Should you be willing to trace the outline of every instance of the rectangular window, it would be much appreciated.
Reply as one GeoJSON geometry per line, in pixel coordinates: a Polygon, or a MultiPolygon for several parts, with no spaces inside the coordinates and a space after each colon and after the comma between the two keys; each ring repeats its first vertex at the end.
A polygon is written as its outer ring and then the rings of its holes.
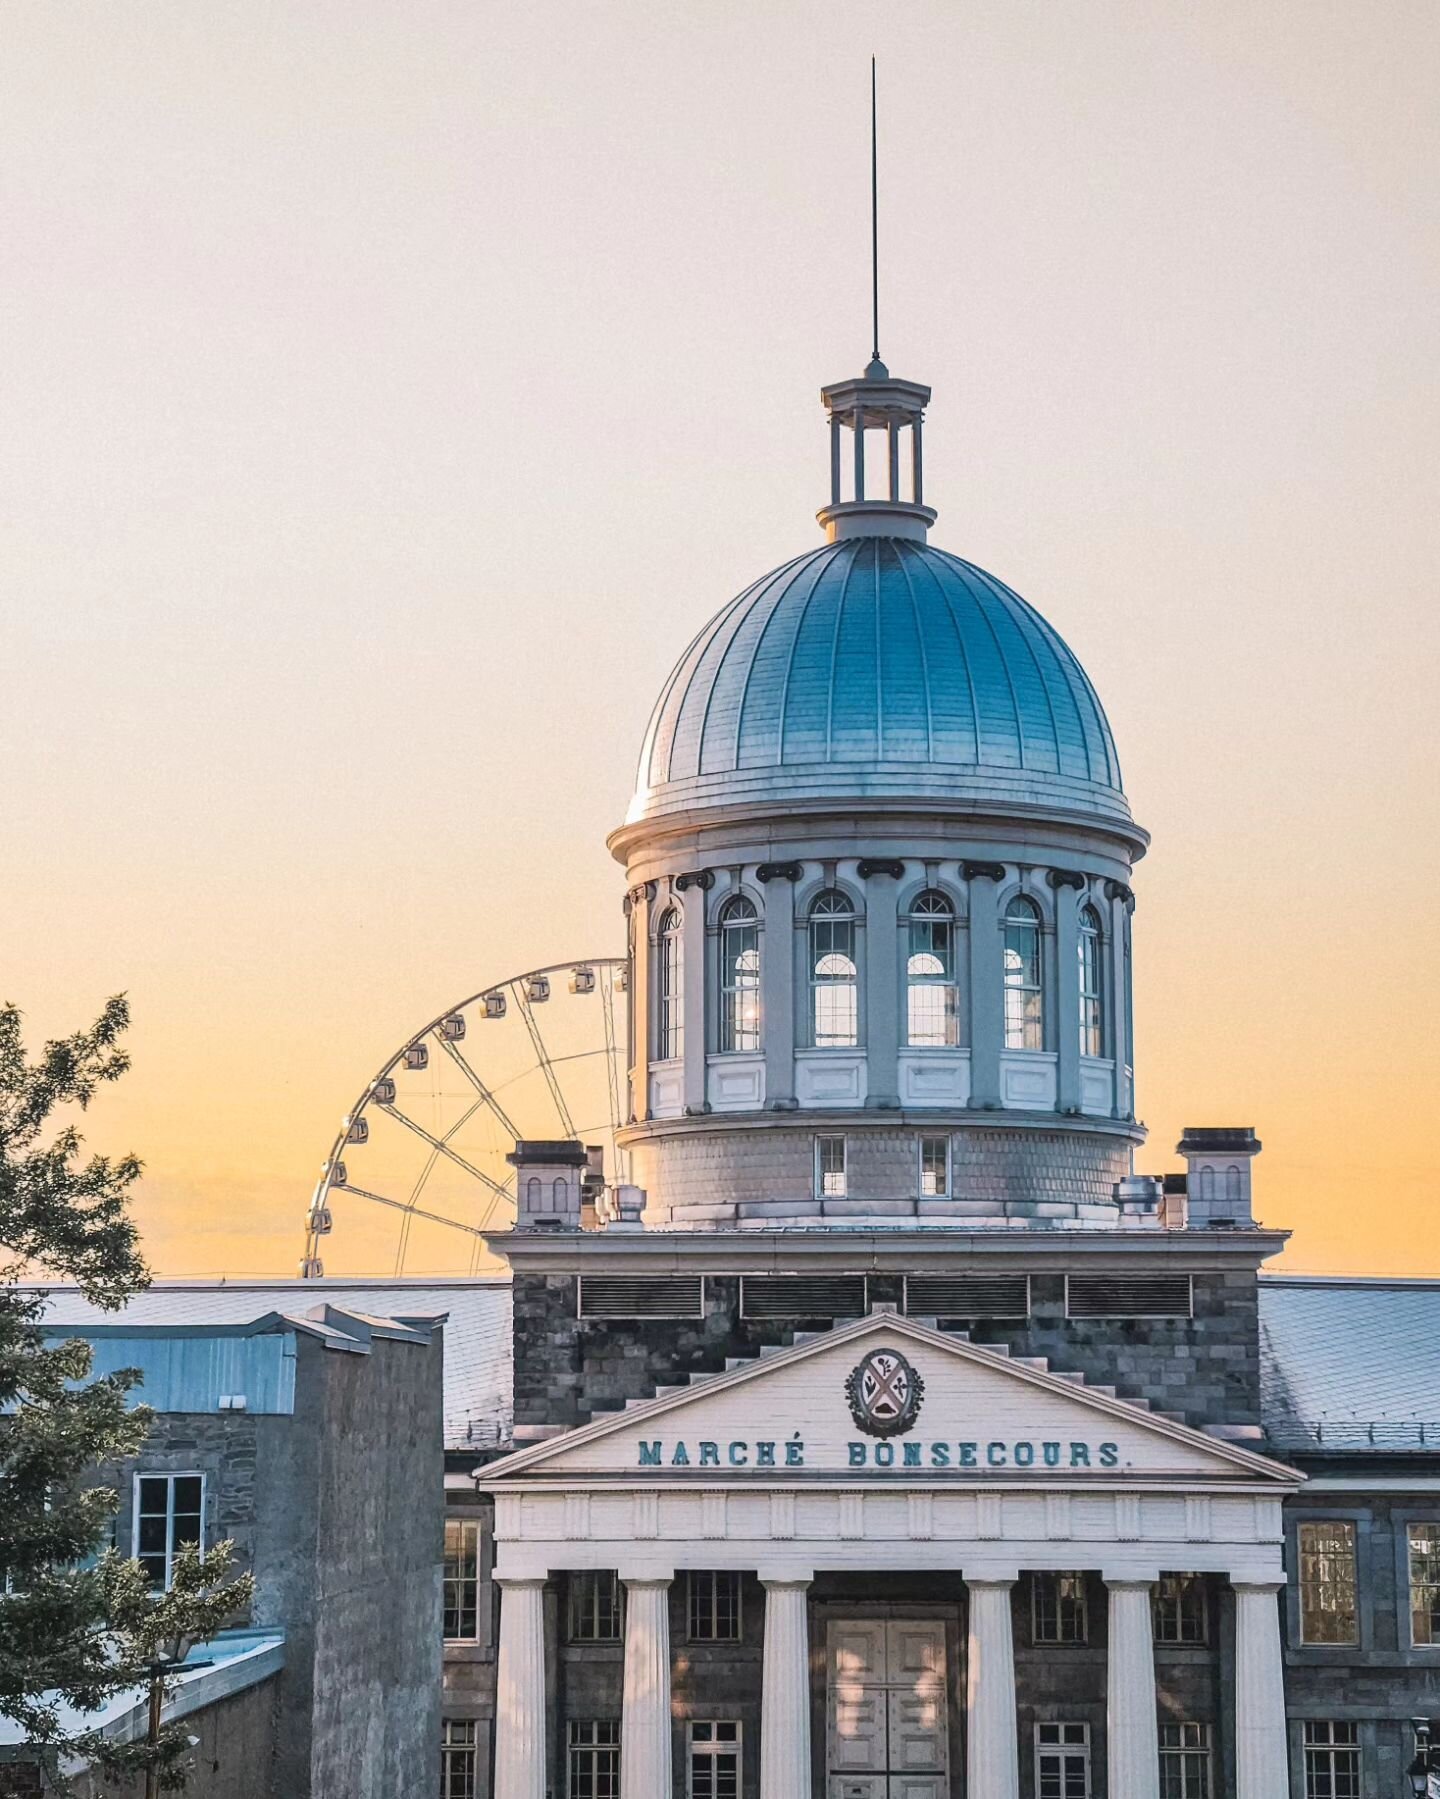
{"type": "Polygon", "coordinates": [[[950,1139],[946,1136],[926,1136],[919,1139],[919,1155],[920,1195],[928,1197],[945,1197],[950,1192],[950,1139]]]}
{"type": "Polygon", "coordinates": [[[1085,1578],[1082,1572],[1043,1571],[1032,1574],[1032,1630],[1034,1644],[1084,1644],[1088,1637],[1088,1613],[1085,1578]]]}
{"type": "Polygon", "coordinates": [[[695,1721],[689,1725],[689,1778],[688,1799],[741,1799],[741,1724],[733,1721],[695,1721]]]}
{"type": "Polygon", "coordinates": [[[688,1634],[691,1641],[739,1641],[741,1634],[741,1592],[739,1572],[730,1570],[695,1570],[687,1575],[688,1634]]]}
{"type": "Polygon", "coordinates": [[[1354,1522],[1345,1520],[1301,1522],[1298,1528],[1301,1642],[1310,1645],[1355,1645],[1358,1641],[1356,1535],[1354,1522]]]}
{"type": "Polygon", "coordinates": [[[821,1136],[816,1138],[815,1157],[815,1184],[817,1197],[844,1197],[847,1191],[846,1170],[846,1139],[842,1136],[821,1136]]]}
{"type": "Polygon", "coordinates": [[[1091,1799],[1089,1726],[1082,1723],[1036,1724],[1036,1799],[1091,1799]]]}
{"type": "Polygon", "coordinates": [[[197,1473],[187,1474],[139,1475],[135,1476],[135,1510],[134,1553],[154,1586],[169,1590],[176,1556],[183,1547],[192,1545],[203,1551],[203,1507],[204,1477],[197,1473]]]}
{"type": "Polygon", "coordinates": [[[1159,1729],[1160,1769],[1160,1799],[1211,1799],[1209,1726],[1201,1723],[1179,1722],[1161,1722],[1159,1729]]]}
{"type": "Polygon", "coordinates": [[[1410,1608],[1412,1623],[1412,1643],[1417,1646],[1440,1646],[1440,1522],[1410,1523],[1408,1532],[1410,1608]]]}
{"type": "Polygon", "coordinates": [[[1307,1721],[1304,1725],[1305,1799],[1362,1799],[1360,1754],[1357,1723],[1307,1721]]]}
{"type": "Polygon", "coordinates": [[[568,1799],[619,1799],[620,1763],[620,1724],[616,1721],[572,1721],[568,1728],[568,1799]]]}
{"type": "Polygon", "coordinates": [[[1199,1576],[1191,1574],[1169,1574],[1162,1576],[1154,1591],[1153,1609],[1155,1642],[1163,1644],[1184,1645],[1204,1645],[1208,1636],[1205,1586],[1199,1576]]]}
{"type": "Polygon", "coordinates": [[[476,1792],[477,1738],[477,1723],[471,1719],[445,1719],[442,1726],[440,1799],[475,1799],[476,1792]]]}
{"type": "Polygon", "coordinates": [[[568,1638],[572,1642],[619,1642],[621,1634],[619,1583],[615,1570],[581,1570],[569,1574],[568,1638]]]}
{"type": "Polygon", "coordinates": [[[446,1641],[475,1641],[479,1634],[479,1582],[480,1526],[478,1521],[447,1517],[445,1524],[443,1580],[443,1634],[446,1641]]]}

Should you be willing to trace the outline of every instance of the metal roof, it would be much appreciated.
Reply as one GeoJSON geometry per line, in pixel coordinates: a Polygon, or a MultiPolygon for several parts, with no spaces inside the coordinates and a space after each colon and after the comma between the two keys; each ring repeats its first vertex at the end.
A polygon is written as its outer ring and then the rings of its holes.
{"type": "MultiPolygon", "coordinates": [[[[263,1327],[270,1331],[298,1329],[324,1337],[350,1334],[304,1314],[326,1304],[382,1331],[396,1322],[444,1315],[444,1427],[446,1448],[482,1447],[509,1438],[512,1403],[510,1282],[492,1277],[441,1281],[409,1280],[354,1282],[334,1278],[310,1281],[157,1281],[118,1313],[99,1311],[72,1287],[50,1286],[46,1324],[59,1327],[81,1326],[96,1344],[96,1371],[144,1364],[148,1377],[139,1397],[166,1410],[193,1409],[184,1402],[204,1393],[203,1410],[215,1409],[215,1392],[246,1393],[248,1410],[251,1390],[284,1399],[283,1369],[251,1368],[244,1356],[266,1356],[251,1345],[282,1342],[280,1337],[235,1336],[216,1327],[263,1327]]],[[[264,1409],[289,1410],[283,1402],[264,1409]]]]}
{"type": "Polygon", "coordinates": [[[630,821],[727,804],[897,798],[1056,810],[1131,823],[1114,742],[1098,698],[1076,657],[1041,615],[995,577],[947,552],[900,538],[867,537],[837,541],[793,559],[745,590],[696,635],[664,687],[645,738],[630,821]]]}
{"type": "Polygon", "coordinates": [[[1266,1431],[1278,1448],[1371,1452],[1420,1450],[1440,1452],[1440,1280],[1341,1277],[1262,1276],[1259,1291],[1262,1398],[1266,1431]]]}

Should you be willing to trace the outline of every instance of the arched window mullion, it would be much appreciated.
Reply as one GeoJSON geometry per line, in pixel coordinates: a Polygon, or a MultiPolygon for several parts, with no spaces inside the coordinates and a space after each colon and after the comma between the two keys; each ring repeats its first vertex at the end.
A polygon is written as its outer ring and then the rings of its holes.
{"type": "Polygon", "coordinates": [[[950,1047],[958,1043],[958,993],[956,981],[956,943],[954,910],[943,894],[928,889],[915,898],[906,921],[906,953],[905,972],[907,1043],[913,1047],[950,1047]]]}
{"type": "Polygon", "coordinates": [[[1105,1015],[1103,989],[1103,952],[1100,920],[1092,907],[1086,906],[1080,914],[1078,940],[1080,1054],[1085,1057],[1098,1058],[1105,1054],[1105,1015]]]}
{"type": "Polygon", "coordinates": [[[656,1059],[662,1061],[681,1059],[684,1048],[684,972],[681,915],[671,906],[662,915],[657,928],[656,1043],[656,1059]]]}
{"type": "Polygon", "coordinates": [[[858,969],[856,955],[856,915],[850,900],[833,888],[820,893],[811,905],[809,921],[809,968],[811,1040],[816,1048],[853,1048],[858,1046],[858,969]]]}
{"type": "Polygon", "coordinates": [[[1044,991],[1040,912],[1033,902],[1022,895],[1012,900],[1006,910],[1003,923],[1003,952],[1005,1048],[1013,1050],[1040,1050],[1044,1048],[1044,991]]]}
{"type": "Polygon", "coordinates": [[[755,1052],[761,1048],[761,953],[759,916],[753,903],[741,894],[730,899],[722,909],[719,921],[719,980],[720,1014],[719,1047],[722,1052],[755,1052]]]}

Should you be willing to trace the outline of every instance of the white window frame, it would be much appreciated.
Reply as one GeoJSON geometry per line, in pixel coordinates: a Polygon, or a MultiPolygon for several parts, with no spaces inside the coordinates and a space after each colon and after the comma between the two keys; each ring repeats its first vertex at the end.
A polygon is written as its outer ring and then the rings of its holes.
{"type": "Polygon", "coordinates": [[[619,1792],[620,1762],[622,1747],[620,1720],[612,1719],[569,1720],[566,1734],[566,1792],[570,1799],[583,1799],[583,1795],[577,1791],[577,1756],[587,1756],[590,1766],[590,1786],[594,1788],[596,1767],[600,1756],[614,1754],[616,1771],[615,1791],[619,1792]]]}
{"type": "Polygon", "coordinates": [[[1031,1640],[1034,1647],[1078,1648],[1088,1645],[1090,1635],[1089,1592],[1087,1579],[1083,1570],[1061,1569],[1034,1570],[1031,1575],[1031,1640]],[[1079,1635],[1068,1635],[1063,1633],[1064,1601],[1059,1582],[1072,1581],[1078,1583],[1079,1635]],[[1040,1602],[1043,1582],[1055,1581],[1055,1635],[1041,1635],[1040,1602]]]}
{"type": "MultiPolygon", "coordinates": [[[[737,1794],[743,1794],[743,1725],[739,1720],[727,1719],[718,1720],[692,1719],[687,1723],[686,1742],[686,1799],[697,1799],[695,1787],[696,1758],[701,1757],[714,1763],[733,1756],[735,1769],[735,1789],[737,1794]],[[734,1729],[733,1740],[713,1741],[696,1741],[696,1729],[713,1733],[718,1725],[734,1729]]],[[[713,1772],[709,1789],[712,1796],[717,1788],[713,1772]]]]}
{"type": "Polygon", "coordinates": [[[672,903],[663,910],[656,925],[656,1061],[683,1060],[685,1029],[684,914],[679,905],[672,903]]]}
{"type": "Polygon", "coordinates": [[[1405,1542],[1408,1605],[1411,1647],[1427,1650],[1440,1650],[1440,1625],[1432,1623],[1429,1636],[1417,1637],[1415,1629],[1419,1607],[1417,1603],[1417,1591],[1428,1591],[1430,1595],[1427,1607],[1433,1620],[1440,1616],[1440,1521],[1429,1519],[1412,1519],[1407,1522],[1405,1542]],[[1432,1542],[1430,1551],[1435,1579],[1417,1582],[1415,1536],[1417,1532],[1431,1533],[1432,1542]]]}
{"type": "Polygon", "coordinates": [[[474,1799],[478,1789],[479,1742],[478,1722],[475,1718],[446,1717],[442,1721],[441,1756],[441,1799],[474,1799]],[[456,1784],[456,1762],[461,1764],[459,1770],[460,1784],[456,1784]]]}
{"type": "Polygon", "coordinates": [[[1050,1757],[1061,1758],[1059,1799],[1071,1799],[1066,1793],[1066,1764],[1072,1757],[1080,1759],[1084,1777],[1084,1799],[1092,1799],[1093,1789],[1090,1730],[1089,1725],[1072,1719],[1052,1722],[1037,1722],[1034,1728],[1035,1790],[1040,1799],[1049,1799],[1042,1782],[1044,1759],[1050,1757]],[[1069,1740],[1061,1740],[1062,1733],[1080,1733],[1069,1740]],[[1046,1741],[1047,1733],[1057,1733],[1053,1740],[1046,1741]]]}
{"type": "Polygon", "coordinates": [[[1104,1058],[1106,1051],[1106,1020],[1104,1000],[1105,976],[1105,938],[1097,909],[1087,903],[1079,912],[1077,952],[1078,962],[1080,1055],[1093,1059],[1104,1058]]]}
{"type": "Polygon", "coordinates": [[[902,923],[905,946],[905,1036],[907,1047],[952,1048],[959,1044],[959,993],[956,970],[958,944],[955,909],[945,894],[928,888],[916,897],[902,923]],[[917,1014],[923,1017],[929,995],[939,995],[940,1026],[938,1031],[916,1031],[917,1014]],[[942,933],[943,952],[935,950],[935,933],[942,933]],[[928,961],[938,963],[938,971],[920,966],[928,961]]]}
{"type": "Polygon", "coordinates": [[[1001,920],[1003,1007],[1003,1040],[1005,1050],[1034,1052],[1044,1050],[1046,1026],[1044,919],[1036,902],[1022,892],[1011,897],[1001,920]],[[1011,930],[1033,938],[1033,970],[1029,967],[1030,951],[1011,948],[1011,930]]]}
{"type": "Polygon", "coordinates": [[[763,1048],[761,998],[763,964],[762,925],[758,909],[746,894],[730,895],[719,913],[718,925],[720,1020],[719,1053],[757,1053],[763,1048]],[[745,957],[752,958],[749,964],[742,967],[745,957]]]}
{"type": "Polygon", "coordinates": [[[1337,1758],[1343,1757],[1347,1768],[1353,1767],[1355,1775],[1353,1794],[1359,1799],[1364,1791],[1364,1763],[1358,1724],[1353,1721],[1305,1720],[1302,1730],[1303,1775],[1305,1799],[1318,1799],[1320,1788],[1313,1776],[1324,1773],[1326,1777],[1324,1791],[1338,1799],[1345,1799],[1345,1794],[1336,1786],[1337,1758]],[[1351,1733],[1342,1741],[1336,1741],[1336,1730],[1351,1733]]]}
{"type": "Polygon", "coordinates": [[[175,1504],[175,1486],[178,1481],[191,1479],[200,1481],[199,1534],[196,1547],[203,1560],[206,1550],[205,1522],[206,1518],[207,1480],[203,1471],[192,1469],[176,1471],[149,1469],[139,1469],[134,1473],[132,1495],[132,1557],[141,1560],[140,1536],[141,1526],[141,1482],[148,1480],[167,1481],[165,1572],[162,1591],[169,1591],[173,1580],[174,1565],[178,1551],[174,1538],[175,1504]]]}
{"type": "Polygon", "coordinates": [[[848,1196],[848,1147],[845,1135],[837,1133],[817,1134],[814,1143],[814,1198],[821,1200],[828,1198],[844,1198],[848,1196]],[[838,1171],[839,1187],[826,1188],[826,1180],[835,1178],[837,1170],[826,1171],[823,1166],[824,1154],[822,1146],[829,1144],[840,1144],[840,1165],[838,1171]]]}
{"type": "Polygon", "coordinates": [[[743,1638],[743,1581],[738,1570],[726,1569],[693,1569],[686,1572],[686,1641],[691,1642],[740,1642],[743,1638]],[[718,1595],[721,1580],[734,1582],[734,1629],[725,1635],[714,1631],[708,1634],[695,1632],[696,1599],[701,1581],[708,1584],[707,1604],[712,1625],[716,1620],[719,1610],[718,1595]]]}
{"type": "Polygon", "coordinates": [[[1174,1799],[1213,1799],[1214,1793],[1210,1727],[1207,1723],[1181,1720],[1162,1720],[1159,1727],[1159,1745],[1162,1793],[1169,1792],[1164,1781],[1167,1760],[1177,1767],[1180,1777],[1179,1791],[1174,1799]],[[1193,1777],[1198,1768],[1198,1781],[1193,1777]],[[1167,1733],[1173,1740],[1167,1741],[1167,1733]]]}
{"type": "MultiPolygon", "coordinates": [[[[444,1560],[442,1567],[442,1625],[443,1641],[447,1643],[472,1643],[481,1640],[481,1605],[483,1533],[481,1520],[452,1513],[445,1518],[444,1560]],[[467,1634],[450,1635],[445,1629],[445,1615],[451,1608],[448,1602],[451,1588],[472,1585],[474,1589],[474,1630],[467,1634]],[[473,1576],[450,1573],[450,1536],[453,1529],[469,1542],[473,1556],[473,1576]]],[[[458,1602],[454,1609],[458,1616],[463,1616],[465,1606],[458,1602]]]]}
{"type": "Polygon", "coordinates": [[[922,1134],[917,1141],[917,1192],[920,1197],[950,1197],[952,1185],[952,1140],[949,1134],[922,1134]],[[939,1143],[943,1148],[943,1160],[942,1185],[937,1192],[929,1192],[925,1187],[926,1169],[926,1145],[939,1143]]]}
{"type": "Polygon", "coordinates": [[[809,1040],[812,1048],[852,1050],[860,1046],[859,913],[847,894],[833,887],[814,896],[806,923],[807,964],[809,996],[809,1040]],[[837,1028],[829,1006],[836,996],[846,996],[838,1001],[846,1028],[837,1028]]]}

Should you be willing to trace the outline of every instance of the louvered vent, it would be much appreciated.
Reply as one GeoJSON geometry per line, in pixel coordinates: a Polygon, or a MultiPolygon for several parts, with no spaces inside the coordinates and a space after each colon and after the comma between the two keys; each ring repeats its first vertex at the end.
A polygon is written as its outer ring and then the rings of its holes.
{"type": "Polygon", "coordinates": [[[864,1275],[827,1277],[789,1276],[746,1276],[742,1278],[741,1314],[747,1318],[830,1318],[863,1316],[867,1310],[867,1281],[864,1275]]]}
{"type": "Polygon", "coordinates": [[[1026,1275],[998,1274],[994,1275],[914,1276],[905,1278],[905,1311],[911,1315],[936,1318],[989,1319],[1025,1318],[1030,1314],[1029,1281],[1026,1275]]]}
{"type": "Polygon", "coordinates": [[[616,1319],[696,1317],[703,1313],[703,1276],[647,1277],[589,1276],[580,1278],[579,1315],[583,1318],[609,1318],[616,1319]]]}
{"type": "Polygon", "coordinates": [[[1087,1274],[1067,1276],[1067,1315],[1071,1318],[1133,1318],[1190,1317],[1192,1313],[1191,1277],[1187,1275],[1145,1275],[1129,1277],[1110,1274],[1087,1274]]]}

